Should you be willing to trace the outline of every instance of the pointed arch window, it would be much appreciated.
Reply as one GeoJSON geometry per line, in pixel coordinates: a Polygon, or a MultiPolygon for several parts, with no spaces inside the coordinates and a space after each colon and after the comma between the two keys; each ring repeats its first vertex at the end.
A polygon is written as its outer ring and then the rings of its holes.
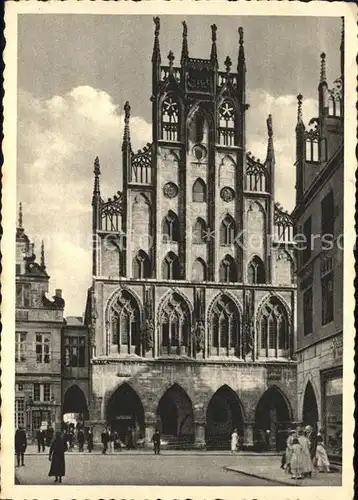
{"type": "Polygon", "coordinates": [[[179,104],[177,100],[173,95],[167,95],[163,101],[161,111],[161,139],[168,141],[179,141],[179,104]]]}
{"type": "Polygon", "coordinates": [[[166,256],[163,261],[162,268],[162,273],[163,279],[172,280],[176,279],[180,279],[180,269],[179,260],[177,256],[172,252],[169,252],[166,256]]]}
{"type": "Polygon", "coordinates": [[[219,109],[219,126],[218,130],[219,138],[219,144],[227,146],[235,146],[235,110],[233,104],[229,101],[224,101],[221,105],[219,109]]]}
{"type": "Polygon", "coordinates": [[[207,196],[206,184],[205,183],[202,178],[197,178],[193,185],[192,192],[192,200],[197,203],[206,202],[207,196]]]}
{"type": "Polygon", "coordinates": [[[225,355],[234,354],[241,357],[242,346],[241,345],[241,330],[239,312],[237,307],[231,299],[226,296],[221,296],[215,303],[213,307],[210,320],[211,330],[211,352],[216,355],[225,355]]]}
{"type": "Polygon", "coordinates": [[[194,260],[192,268],[192,280],[201,282],[207,280],[207,268],[206,263],[200,258],[198,258],[194,260]]]}
{"type": "Polygon", "coordinates": [[[123,291],[112,305],[110,311],[111,337],[110,342],[112,346],[117,346],[120,353],[134,353],[139,354],[140,344],[140,313],[138,305],[133,296],[128,291],[123,291]]]}
{"type": "Polygon", "coordinates": [[[189,345],[190,319],[190,312],[188,307],[183,298],[178,294],[174,293],[166,302],[160,315],[161,347],[161,354],[187,354],[189,345]]]}
{"type": "Polygon", "coordinates": [[[289,343],[289,327],[287,313],[285,308],[281,302],[273,296],[265,305],[262,311],[259,326],[260,324],[260,338],[261,356],[270,357],[285,357],[288,355],[289,343]]]}
{"type": "Polygon", "coordinates": [[[180,226],[178,217],[173,211],[169,211],[167,215],[164,217],[162,225],[163,237],[163,242],[179,242],[180,236],[180,226]]]}
{"type": "Polygon", "coordinates": [[[236,282],[237,280],[237,275],[236,264],[234,260],[230,255],[226,255],[222,261],[221,260],[219,271],[219,280],[222,282],[236,282]]]}
{"type": "Polygon", "coordinates": [[[206,223],[202,218],[198,218],[195,223],[193,227],[192,240],[193,243],[199,244],[207,242],[205,240],[207,236],[207,227],[206,223]]]}
{"type": "Polygon", "coordinates": [[[142,250],[140,250],[137,254],[133,260],[133,278],[137,279],[150,278],[151,276],[151,263],[149,258],[147,254],[142,250]]]}
{"type": "Polygon", "coordinates": [[[266,282],[265,273],[265,269],[264,265],[262,261],[258,256],[254,256],[250,262],[248,266],[248,282],[251,284],[263,284],[266,282]]]}
{"type": "Polygon", "coordinates": [[[228,214],[227,214],[220,226],[220,245],[231,245],[234,243],[235,237],[235,222],[233,218],[228,214]]]}

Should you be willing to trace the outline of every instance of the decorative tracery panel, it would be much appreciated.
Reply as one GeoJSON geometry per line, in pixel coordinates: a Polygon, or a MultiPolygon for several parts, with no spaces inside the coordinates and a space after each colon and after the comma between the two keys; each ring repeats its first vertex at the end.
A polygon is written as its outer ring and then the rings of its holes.
{"type": "Polygon", "coordinates": [[[211,354],[224,355],[234,354],[240,357],[242,349],[241,348],[241,330],[239,310],[233,300],[225,295],[221,295],[215,302],[212,308],[210,319],[211,331],[211,354]]]}

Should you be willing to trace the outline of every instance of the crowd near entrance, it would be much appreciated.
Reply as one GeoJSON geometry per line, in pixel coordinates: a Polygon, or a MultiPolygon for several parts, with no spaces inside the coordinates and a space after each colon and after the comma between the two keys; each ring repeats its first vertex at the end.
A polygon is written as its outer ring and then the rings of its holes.
{"type": "Polygon", "coordinates": [[[228,449],[231,435],[234,429],[238,430],[238,434],[242,439],[244,430],[243,419],[243,413],[239,399],[235,392],[226,385],[224,385],[214,394],[210,401],[207,409],[206,428],[206,445],[208,449],[228,449]]]}

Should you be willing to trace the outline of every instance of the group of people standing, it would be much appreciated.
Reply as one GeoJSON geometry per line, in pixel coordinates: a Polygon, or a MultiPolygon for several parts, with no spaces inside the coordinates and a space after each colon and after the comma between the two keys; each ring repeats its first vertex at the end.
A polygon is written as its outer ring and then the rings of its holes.
{"type": "Polygon", "coordinates": [[[315,467],[321,472],[330,472],[330,465],[321,432],[315,433],[312,427],[308,425],[304,428],[300,427],[290,431],[286,443],[286,449],[282,457],[281,464],[281,468],[286,470],[290,474],[292,479],[297,479],[310,478],[315,467]]]}
{"type": "Polygon", "coordinates": [[[47,429],[41,428],[39,428],[36,432],[36,440],[39,454],[41,451],[44,452],[46,451],[46,447],[50,446],[53,440],[54,434],[54,430],[52,426],[48,425],[47,429]]]}
{"type": "Polygon", "coordinates": [[[131,427],[128,428],[124,444],[121,440],[118,432],[110,427],[107,427],[102,431],[101,436],[102,450],[102,454],[106,454],[107,452],[114,453],[115,450],[121,451],[124,447],[130,450],[135,448],[134,429],[131,427]]]}

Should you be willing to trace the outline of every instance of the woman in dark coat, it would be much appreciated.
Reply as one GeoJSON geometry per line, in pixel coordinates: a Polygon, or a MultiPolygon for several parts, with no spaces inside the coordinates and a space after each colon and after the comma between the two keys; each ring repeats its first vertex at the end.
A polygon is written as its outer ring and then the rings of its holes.
{"type": "Polygon", "coordinates": [[[55,476],[55,482],[62,483],[62,476],[65,476],[65,457],[64,455],[67,448],[66,444],[62,437],[60,432],[57,432],[55,438],[50,447],[49,460],[51,461],[51,465],[49,473],[49,476],[55,476]]]}

